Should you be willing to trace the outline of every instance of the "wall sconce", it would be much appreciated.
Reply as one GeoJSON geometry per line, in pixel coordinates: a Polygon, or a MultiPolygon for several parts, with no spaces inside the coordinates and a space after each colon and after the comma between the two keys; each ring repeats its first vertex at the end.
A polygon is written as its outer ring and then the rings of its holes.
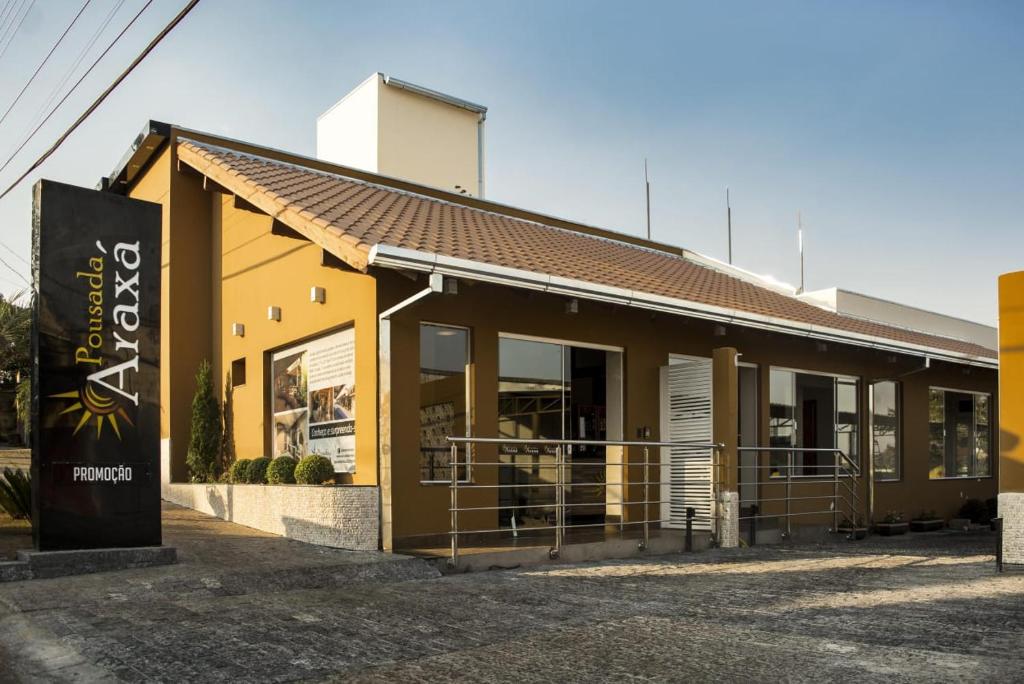
{"type": "Polygon", "coordinates": [[[454,278],[445,278],[443,282],[443,293],[447,295],[458,295],[458,281],[454,278]]]}
{"type": "Polygon", "coordinates": [[[819,352],[826,352],[828,348],[827,344],[825,342],[819,341],[817,342],[816,343],[816,350],[819,352]]]}
{"type": "Polygon", "coordinates": [[[577,314],[579,310],[578,301],[576,298],[572,298],[567,301],[565,306],[565,310],[567,314],[577,314]]]}
{"type": "Polygon", "coordinates": [[[310,290],[310,301],[314,303],[318,303],[322,304],[325,303],[326,293],[323,287],[312,286],[310,290]]]}
{"type": "Polygon", "coordinates": [[[727,332],[726,326],[720,324],[716,324],[713,331],[713,335],[717,337],[724,337],[727,332]]]}
{"type": "Polygon", "coordinates": [[[268,320],[279,322],[281,321],[281,308],[277,306],[269,306],[267,312],[268,320]]]}
{"type": "Polygon", "coordinates": [[[244,324],[240,323],[233,323],[231,328],[233,336],[244,337],[245,333],[245,328],[244,324]]]}

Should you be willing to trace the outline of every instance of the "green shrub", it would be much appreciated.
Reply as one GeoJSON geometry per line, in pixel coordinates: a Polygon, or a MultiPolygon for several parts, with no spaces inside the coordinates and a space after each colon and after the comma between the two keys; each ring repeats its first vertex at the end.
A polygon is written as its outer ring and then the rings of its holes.
{"type": "Polygon", "coordinates": [[[289,456],[282,456],[272,460],[267,470],[267,482],[270,484],[295,484],[295,472],[298,462],[293,458],[289,456]]]}
{"type": "Polygon", "coordinates": [[[294,473],[295,481],[299,484],[323,484],[333,479],[334,471],[333,465],[328,458],[318,455],[308,455],[300,460],[297,465],[294,473]]]}
{"type": "Polygon", "coordinates": [[[267,471],[272,459],[265,457],[260,457],[251,461],[247,471],[247,482],[250,484],[267,484],[267,471]]]}
{"type": "Polygon", "coordinates": [[[196,376],[196,389],[192,404],[191,429],[189,446],[186,458],[191,480],[195,482],[213,482],[217,480],[222,437],[222,428],[220,406],[214,392],[211,367],[208,361],[204,360],[199,366],[196,376]]]}
{"type": "Polygon", "coordinates": [[[230,471],[230,482],[238,484],[246,483],[248,480],[248,471],[252,461],[249,459],[239,459],[232,464],[230,471]]]}
{"type": "Polygon", "coordinates": [[[14,519],[31,519],[31,481],[29,475],[23,471],[5,467],[0,483],[0,506],[14,519]]]}

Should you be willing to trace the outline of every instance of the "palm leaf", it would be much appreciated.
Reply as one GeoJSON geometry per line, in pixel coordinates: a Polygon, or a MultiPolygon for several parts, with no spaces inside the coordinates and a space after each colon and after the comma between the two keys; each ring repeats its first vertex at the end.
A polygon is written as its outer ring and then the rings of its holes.
{"type": "Polygon", "coordinates": [[[31,519],[31,481],[29,476],[23,471],[5,467],[3,476],[0,480],[0,506],[12,517],[16,519],[31,519]]]}

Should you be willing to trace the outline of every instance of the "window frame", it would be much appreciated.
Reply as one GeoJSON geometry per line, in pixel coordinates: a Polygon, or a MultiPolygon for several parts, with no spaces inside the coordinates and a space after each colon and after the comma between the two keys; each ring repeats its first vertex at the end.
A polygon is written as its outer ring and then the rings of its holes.
{"type": "MultiPolygon", "coordinates": [[[[943,406],[945,406],[945,393],[952,393],[972,395],[971,439],[972,443],[972,467],[977,470],[977,396],[985,396],[988,403],[988,421],[986,425],[988,434],[989,456],[989,473],[985,475],[972,474],[968,475],[944,475],[940,477],[931,477],[930,473],[931,469],[930,460],[926,473],[926,480],[931,481],[956,480],[960,481],[990,479],[994,478],[994,461],[992,457],[993,427],[992,423],[994,396],[991,392],[961,389],[943,386],[936,386],[928,385],[929,400],[932,391],[941,391],[944,396],[943,406]]],[[[945,446],[947,437],[944,417],[943,424],[943,469],[945,472],[945,446]]],[[[931,439],[929,434],[929,453],[931,439]]],[[[927,424],[930,430],[931,420],[927,424]]]]}
{"type": "MultiPolygon", "coordinates": [[[[466,335],[465,375],[465,403],[466,437],[472,437],[473,417],[472,391],[473,385],[471,376],[473,361],[473,331],[469,326],[425,320],[420,320],[417,327],[417,366],[418,372],[422,372],[422,360],[420,356],[420,347],[422,343],[422,329],[426,326],[437,328],[444,328],[465,331],[466,335]]],[[[473,444],[465,443],[466,463],[465,476],[458,478],[458,483],[471,483],[473,468],[473,444]]],[[[421,460],[417,465],[419,470],[418,483],[425,486],[451,485],[451,478],[439,480],[422,479],[423,464],[421,460]]],[[[422,410],[422,401],[420,393],[422,388],[422,382],[417,382],[418,405],[422,410]]],[[[422,459],[422,446],[418,440],[419,459],[422,459]]]]}
{"type": "MultiPolygon", "coordinates": [[[[768,387],[769,437],[771,432],[771,420],[770,415],[772,402],[771,389],[771,371],[784,371],[792,374],[794,402],[796,397],[796,383],[797,375],[806,375],[830,378],[833,380],[833,438],[838,445],[838,408],[837,385],[839,381],[852,382],[855,388],[856,405],[857,409],[856,438],[855,442],[858,448],[857,458],[853,459],[849,454],[843,454],[858,468],[855,474],[840,474],[842,478],[860,477],[864,471],[864,459],[862,447],[864,424],[863,408],[862,403],[864,387],[868,384],[859,376],[802,369],[786,366],[768,365],[769,380],[768,387]]],[[[830,480],[834,478],[834,474],[804,474],[790,474],[789,479],[820,480],[830,480]]],[[[787,476],[781,473],[775,474],[769,469],[768,480],[784,480],[787,476]]],[[[798,418],[794,415],[796,435],[801,434],[798,418]]],[[[806,466],[794,466],[794,470],[803,470],[806,466]]]]}
{"type": "Polygon", "coordinates": [[[868,384],[868,391],[869,438],[872,478],[874,482],[902,482],[904,473],[902,460],[903,452],[903,387],[901,381],[888,379],[875,380],[868,384]],[[894,387],[894,397],[896,410],[895,421],[896,426],[895,441],[896,453],[895,457],[896,477],[878,477],[873,450],[875,431],[875,405],[874,386],[882,383],[892,383],[894,387]]]}

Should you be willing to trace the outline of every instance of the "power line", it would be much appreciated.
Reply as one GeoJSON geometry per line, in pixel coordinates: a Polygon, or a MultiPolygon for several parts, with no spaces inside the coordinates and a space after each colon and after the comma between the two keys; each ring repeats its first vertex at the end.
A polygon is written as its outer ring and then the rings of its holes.
{"type": "Polygon", "coordinates": [[[145,10],[152,4],[153,0],[149,0],[117,35],[75,83],[59,102],[55,105],[43,119],[28,135],[0,167],[0,172],[6,169],[12,161],[67,99],[77,88],[105,56],[138,19],[145,10]]]}
{"type": "Polygon", "coordinates": [[[19,254],[5,243],[2,241],[0,241],[0,245],[18,259],[31,268],[31,264],[19,254]]]}
{"type": "Polygon", "coordinates": [[[108,13],[104,19],[88,40],[71,65],[65,72],[58,82],[47,96],[26,129],[26,133],[39,124],[44,115],[55,101],[86,56],[109,25],[113,18],[123,5],[125,0],[118,0],[108,13]]]}
{"type": "Polygon", "coordinates": [[[6,261],[0,257],[0,263],[7,268],[16,275],[23,281],[31,288],[32,287],[32,283],[6,261]]]}
{"type": "Polygon", "coordinates": [[[24,0],[17,9],[11,16],[11,21],[4,30],[0,42],[4,46],[0,51],[0,57],[4,54],[13,41],[15,36],[20,29],[28,13],[34,5],[35,0],[24,0]],[[28,6],[23,14],[22,9],[28,6]]]}
{"type": "Polygon", "coordinates": [[[61,44],[69,32],[92,1],[86,0],[81,8],[71,21],[29,78],[18,94],[4,113],[0,118],[0,126],[5,121],[7,117],[46,64],[52,55],[61,44]]]}
{"type": "Polygon", "coordinates": [[[5,5],[3,10],[0,14],[0,35],[6,34],[9,19],[14,15],[10,11],[16,6],[20,6],[23,0],[9,0],[5,5]]]}
{"type": "Polygon", "coordinates": [[[188,14],[198,4],[199,0],[190,0],[186,5],[157,35],[119,76],[100,95],[56,141],[46,152],[42,155],[0,195],[0,199],[6,197],[16,186],[50,157],[59,147],[103,102],[152,51],[188,14]]]}

